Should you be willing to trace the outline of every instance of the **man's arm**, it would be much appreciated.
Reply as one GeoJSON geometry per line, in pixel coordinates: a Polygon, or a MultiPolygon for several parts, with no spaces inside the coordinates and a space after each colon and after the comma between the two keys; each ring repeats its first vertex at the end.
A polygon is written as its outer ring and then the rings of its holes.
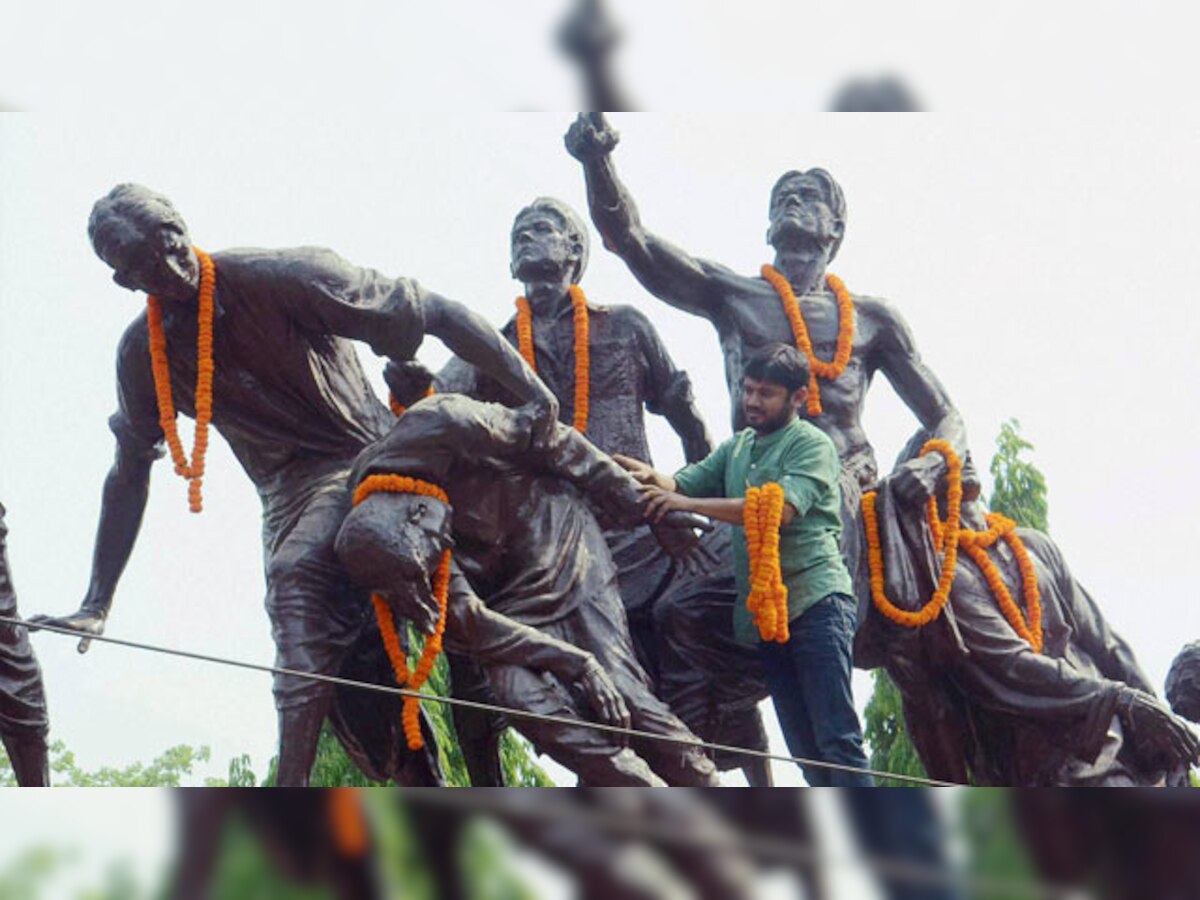
{"type": "MultiPolygon", "coordinates": [[[[878,347],[874,362],[931,437],[947,441],[963,459],[968,449],[965,425],[940,381],[921,359],[909,327],[894,307],[880,300],[864,301],[863,306],[879,328],[878,347]]],[[[905,503],[921,503],[935,492],[938,480],[946,471],[946,462],[940,454],[932,453],[905,463],[896,472],[895,489],[898,496],[905,503]]]]}
{"type": "Polygon", "coordinates": [[[690,463],[698,462],[708,456],[712,449],[711,441],[705,424],[696,405],[688,374],[676,367],[653,324],[639,311],[627,307],[621,313],[632,318],[646,365],[647,407],[650,412],[664,416],[681,439],[686,461],[690,463]]]}
{"type": "Polygon", "coordinates": [[[617,176],[610,154],[620,138],[600,113],[580,114],[564,138],[568,152],[583,164],[591,216],[608,249],[620,256],[640,283],[656,297],[682,310],[711,319],[719,309],[721,299],[714,265],[695,258],[645,229],[631,194],[617,176]]]}

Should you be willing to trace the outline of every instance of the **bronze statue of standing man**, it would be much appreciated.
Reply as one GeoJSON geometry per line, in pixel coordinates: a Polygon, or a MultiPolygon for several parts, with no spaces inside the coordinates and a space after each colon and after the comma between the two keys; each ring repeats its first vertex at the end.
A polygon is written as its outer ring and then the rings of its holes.
{"type": "MultiPolygon", "coordinates": [[[[336,675],[344,653],[363,625],[366,597],[349,583],[332,546],[350,503],[347,480],[354,456],[390,428],[395,418],[374,394],[359,363],[351,340],[365,341],[376,353],[398,361],[410,360],[427,333],[437,336],[454,352],[481,367],[534,407],[531,427],[541,435],[554,426],[558,403],[508,344],[479,315],[413,282],[352,265],[331,251],[319,248],[230,250],[209,256],[194,248],[181,215],[165,197],[138,185],[122,184],[94,204],[87,229],[95,252],[112,270],[115,283],[154,298],[124,333],[117,352],[117,411],[109,420],[117,445],[116,461],[106,480],[89,585],[79,612],[47,622],[101,634],[120,576],[133,549],[147,501],[150,468],[174,430],[174,410],[206,419],[222,434],[261,495],[268,610],[280,668],[336,675]]],[[[291,676],[276,676],[274,690],[280,725],[278,785],[305,785],[333,694],[329,684],[291,676]]],[[[188,478],[193,510],[198,508],[204,444],[199,438],[191,459],[182,459],[175,439],[176,471],[188,478]]]]}

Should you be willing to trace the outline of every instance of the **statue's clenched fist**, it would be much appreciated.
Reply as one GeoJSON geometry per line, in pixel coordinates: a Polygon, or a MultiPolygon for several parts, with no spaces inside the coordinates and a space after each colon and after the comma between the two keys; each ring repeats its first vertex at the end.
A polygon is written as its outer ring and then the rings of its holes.
{"type": "Polygon", "coordinates": [[[566,148],[571,155],[582,162],[598,159],[610,154],[619,141],[619,133],[610,126],[602,112],[581,113],[570,127],[564,139],[566,148]]]}

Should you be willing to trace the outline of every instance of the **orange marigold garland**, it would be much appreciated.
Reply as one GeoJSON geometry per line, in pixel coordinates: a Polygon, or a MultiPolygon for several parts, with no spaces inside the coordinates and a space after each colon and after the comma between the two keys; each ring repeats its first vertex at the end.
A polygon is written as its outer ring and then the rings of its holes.
{"type": "MultiPolygon", "coordinates": [[[[1016,532],[1016,522],[998,513],[988,513],[985,518],[989,527],[987,531],[959,530],[958,543],[980,570],[1007,621],[1017,634],[1040,653],[1045,645],[1041,624],[1042,612],[1036,570],[1025,546],[1016,532]],[[998,568],[986,551],[1002,538],[1012,550],[1020,572],[1026,609],[1024,614],[1014,600],[998,568]]],[[[936,542],[942,526],[935,504],[931,504],[928,511],[929,520],[936,542]]]]}
{"type": "MultiPolygon", "coordinates": [[[[442,650],[449,591],[451,552],[446,549],[432,578],[432,592],[439,605],[439,615],[434,634],[426,637],[420,658],[414,670],[410,673],[391,610],[385,598],[377,594],[371,595],[381,636],[398,684],[407,686],[412,691],[419,691],[431,673],[442,650]]],[[[355,491],[352,504],[356,505],[372,494],[380,492],[407,493],[430,497],[449,504],[449,497],[439,486],[414,478],[396,475],[372,475],[362,481],[355,491]]],[[[412,750],[419,750],[424,746],[419,717],[419,699],[415,696],[405,696],[403,703],[402,722],[408,746],[412,750]]]]}
{"type": "Polygon", "coordinates": [[[933,596],[920,610],[914,612],[899,608],[886,597],[884,586],[883,562],[875,506],[876,492],[867,492],[862,499],[862,508],[868,545],[871,593],[876,608],[891,621],[907,627],[919,627],[935,620],[947,603],[956,568],[962,494],[961,461],[951,446],[945,440],[931,440],[924,445],[920,455],[935,452],[941,453],[948,463],[948,518],[940,531],[941,539],[934,538],[942,553],[942,572],[933,596]]]}
{"type": "Polygon", "coordinates": [[[338,851],[343,857],[356,859],[361,857],[367,852],[369,845],[369,833],[360,795],[355,788],[341,787],[328,790],[328,809],[333,840],[338,851]]]}
{"type": "Polygon", "coordinates": [[[796,346],[808,359],[810,367],[810,378],[808,390],[807,413],[814,417],[820,415],[822,410],[818,377],[828,381],[837,379],[844,371],[850,359],[854,335],[854,310],[852,298],[844,283],[835,275],[826,274],[826,286],[835,294],[838,310],[838,334],[835,354],[832,361],[823,361],[816,356],[799,303],[788,280],[769,263],[761,267],[761,276],[770,283],[779,297],[790,324],[796,346]]]}
{"type": "Polygon", "coordinates": [[[743,520],[750,565],[751,588],[746,602],[762,640],[784,643],[789,639],[787,593],[782,577],[779,547],[784,498],[782,487],[777,483],[772,482],[760,487],[749,487],[746,493],[743,520]]]}
{"type": "Polygon", "coordinates": [[[215,266],[211,258],[198,248],[193,248],[200,265],[197,352],[197,375],[195,397],[195,421],[194,444],[190,463],[185,455],[176,425],[176,415],[171,388],[166,337],[163,330],[161,301],[155,296],[147,296],[147,320],[152,371],[159,412],[159,421],[173,461],[176,473],[188,481],[189,509],[196,514],[202,511],[202,485],[208,441],[208,428],[212,417],[213,347],[213,326],[215,307],[215,266]]]}
{"type": "Polygon", "coordinates": [[[961,462],[945,441],[929,441],[922,450],[922,455],[930,451],[941,452],[949,464],[948,517],[946,522],[941,521],[935,498],[929,498],[927,515],[936,551],[943,554],[942,575],[934,597],[917,613],[897,609],[885,596],[883,582],[883,563],[875,511],[875,491],[864,495],[862,503],[868,546],[872,595],[877,609],[891,620],[907,627],[918,627],[936,619],[947,602],[957,560],[957,550],[961,548],[979,568],[1007,620],[1017,634],[1040,653],[1043,648],[1042,615],[1036,571],[1027,550],[1017,534],[1015,522],[999,514],[987,513],[988,531],[977,531],[959,528],[961,504],[961,462]],[[1002,539],[1010,545],[1020,570],[1026,611],[1024,615],[1013,599],[998,569],[987,554],[987,549],[1002,539]]]}
{"type": "MultiPolygon", "coordinates": [[[[576,284],[570,286],[569,293],[573,306],[575,373],[574,409],[573,427],[582,434],[586,432],[589,415],[590,393],[590,347],[589,322],[586,297],[581,287],[576,284]]],[[[528,299],[523,296],[514,301],[517,309],[516,326],[519,352],[533,370],[537,372],[532,330],[532,311],[528,299]]]]}

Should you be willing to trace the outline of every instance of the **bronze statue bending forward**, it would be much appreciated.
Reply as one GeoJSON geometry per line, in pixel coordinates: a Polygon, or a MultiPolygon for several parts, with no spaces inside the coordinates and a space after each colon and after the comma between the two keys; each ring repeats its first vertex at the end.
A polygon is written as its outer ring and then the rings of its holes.
{"type": "MultiPolygon", "coordinates": [[[[715,769],[684,724],[651,692],[648,678],[634,657],[613,566],[597,516],[628,527],[642,520],[635,482],[571,428],[559,425],[547,448],[532,446],[528,417],[521,412],[447,393],[422,400],[406,411],[386,437],[364,450],[354,465],[353,484],[379,474],[411,476],[441,487],[451,503],[410,493],[371,493],[348,515],[337,541],[338,553],[356,581],[384,595],[400,617],[429,632],[437,614],[429,577],[446,547],[454,548],[446,633],[446,648],[479,658],[495,700],[506,707],[579,719],[590,705],[605,719],[673,738],[677,741],[632,741],[635,752],[618,737],[587,728],[518,718],[514,725],[540,749],[577,774],[583,783],[596,786],[677,784],[709,786],[717,783],[715,769]],[[588,687],[587,680],[597,672],[607,673],[618,693],[588,687]],[[533,628],[542,633],[540,647],[529,639],[533,628]]],[[[694,549],[693,519],[684,516],[657,532],[676,554],[694,549]]]]}
{"type": "MultiPolygon", "coordinates": [[[[767,739],[756,704],[767,695],[756,657],[731,639],[732,608],[737,599],[728,526],[719,525],[702,539],[705,559],[690,567],[681,566],[665,552],[646,525],[606,530],[605,538],[619,571],[619,585],[638,661],[650,677],[656,694],[697,734],[709,741],[764,751],[767,739]]],[[[589,401],[585,437],[604,453],[652,462],[645,426],[645,411],[662,415],[679,436],[688,463],[707,457],[712,445],[694,399],[689,375],[676,367],[652,322],[633,307],[600,305],[587,300],[589,401]]],[[[560,422],[574,422],[576,387],[576,317],[571,287],[580,283],[590,253],[587,226],[570,206],[552,198],[539,198],[517,214],[511,232],[511,274],[522,283],[529,308],[533,352],[538,375],[560,401],[560,422]]],[[[454,358],[437,377],[436,389],[512,405],[516,399],[469,364],[454,358]]],[[[721,768],[743,766],[751,785],[770,785],[767,762],[731,756],[716,759],[721,768]]],[[[475,713],[455,710],[459,738],[482,730],[475,713]]],[[[517,321],[514,317],[500,331],[515,346],[519,346],[517,321]]],[[[454,661],[457,691],[462,666],[454,661]]]]}
{"type": "MultiPolygon", "coordinates": [[[[946,613],[918,631],[888,623],[894,662],[912,674],[899,684],[906,712],[919,711],[909,730],[927,772],[934,778],[992,786],[1085,786],[1154,785],[1200,760],[1200,742],[1158,699],[1126,642],[1111,629],[1094,600],[1072,575],[1058,547],[1043,532],[1017,527],[1016,534],[1032,561],[1040,598],[1043,647],[1039,653],[1010,624],[978,566],[960,553],[946,613]],[[917,725],[925,720],[926,690],[949,683],[954,703],[943,709],[946,727],[931,731],[917,725]]],[[[917,609],[930,598],[940,573],[925,512],[895,501],[891,478],[881,484],[876,501],[887,597],[902,608],[917,609]]],[[[1029,617],[1022,576],[1013,549],[1000,539],[987,552],[1023,616],[1029,617]]],[[[987,532],[982,504],[974,499],[962,502],[962,528],[987,532]]],[[[965,465],[963,486],[979,487],[973,466],[965,465]]],[[[917,435],[905,453],[912,456],[928,435],[917,435]]]]}
{"type": "MultiPolygon", "coordinates": [[[[557,415],[557,403],[519,357],[481,317],[411,281],[352,265],[328,249],[303,248],[282,250],[243,249],[215,253],[212,425],[222,434],[261,495],[268,610],[280,667],[335,675],[345,651],[361,629],[366,599],[347,582],[332,545],[350,502],[345,483],[355,454],[388,430],[393,416],[372,392],[350,340],[361,340],[392,360],[410,360],[427,332],[443,340],[451,350],[488,371],[526,402],[537,403],[541,434],[557,415]]],[[[174,408],[195,418],[200,267],[183,219],[166,198],[141,186],[120,185],[94,205],[88,228],[94,251],[112,268],[116,284],[156,296],[161,304],[174,408]]],[[[116,460],[105,482],[90,583],[79,612],[47,622],[102,633],[119,578],[132,551],[147,502],[150,470],[164,439],[151,364],[147,318],[144,312],[127,328],[117,352],[117,411],[109,421],[117,442],[116,460]]],[[[328,684],[282,675],[274,681],[280,728],[278,785],[305,785],[333,692],[328,684]]]]}

